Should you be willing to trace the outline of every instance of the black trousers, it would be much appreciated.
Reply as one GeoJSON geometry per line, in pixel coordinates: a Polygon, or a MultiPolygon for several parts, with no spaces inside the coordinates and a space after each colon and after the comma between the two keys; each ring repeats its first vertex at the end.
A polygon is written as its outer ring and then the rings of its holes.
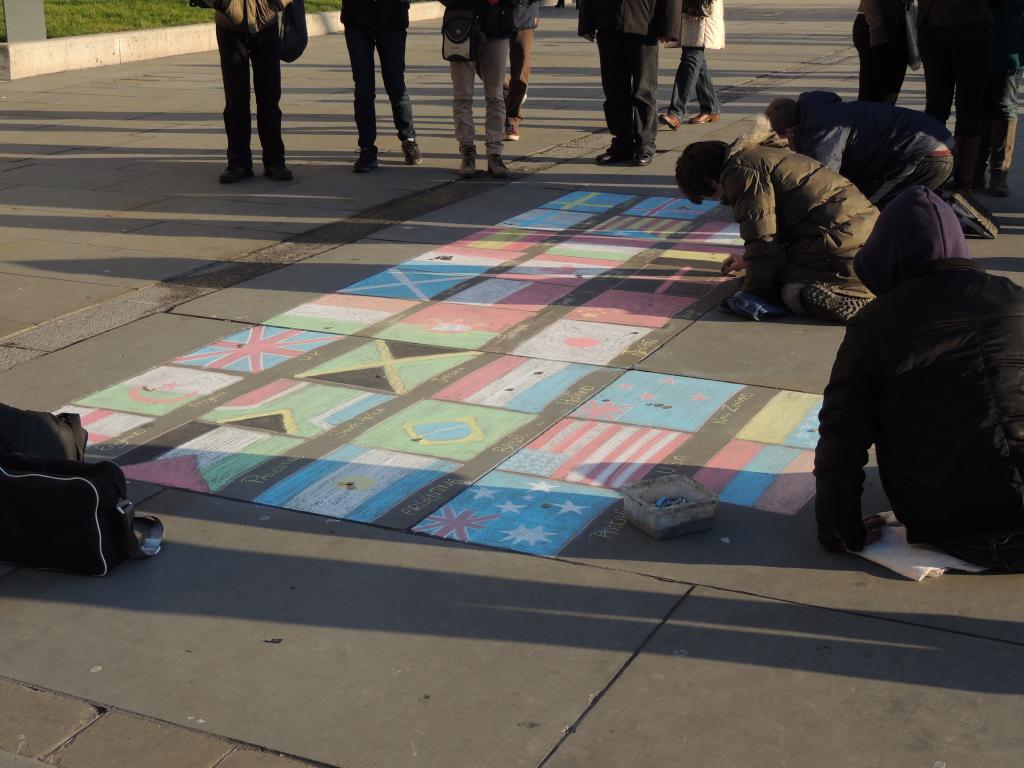
{"type": "Polygon", "coordinates": [[[992,29],[985,25],[962,25],[949,27],[925,27],[920,31],[919,46],[925,72],[926,92],[926,113],[943,123],[948,120],[955,97],[956,115],[956,135],[965,138],[980,137],[984,97],[989,74],[992,37],[992,29]]]}
{"type": "Polygon", "coordinates": [[[282,164],[286,156],[281,133],[282,115],[279,105],[281,94],[280,41],[277,24],[273,22],[256,34],[233,31],[218,26],[216,30],[226,104],[223,115],[228,141],[227,159],[230,166],[252,166],[252,155],[250,147],[251,125],[249,68],[251,64],[257,108],[257,127],[263,152],[262,159],[265,165],[282,164]]]}
{"type": "Polygon", "coordinates": [[[640,148],[654,148],[656,143],[657,115],[658,40],[654,37],[614,32],[599,32],[597,37],[602,85],[605,97],[604,110],[607,126],[613,137],[612,146],[616,152],[631,153],[640,148]]]}
{"type": "Polygon", "coordinates": [[[885,16],[887,31],[890,42],[871,48],[868,24],[863,14],[858,14],[853,25],[853,42],[859,57],[859,83],[858,100],[863,101],[895,103],[906,77],[908,50],[906,22],[905,18],[885,16]]]}

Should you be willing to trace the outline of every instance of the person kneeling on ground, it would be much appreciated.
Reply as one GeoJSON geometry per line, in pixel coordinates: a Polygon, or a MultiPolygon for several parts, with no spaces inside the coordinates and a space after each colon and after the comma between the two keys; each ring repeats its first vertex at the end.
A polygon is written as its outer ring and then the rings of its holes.
{"type": "Polygon", "coordinates": [[[798,99],[776,98],[769,104],[766,113],[773,130],[795,151],[813,158],[824,165],[850,179],[871,202],[882,208],[904,189],[919,185],[935,190],[949,179],[953,171],[953,137],[943,124],[923,113],[876,102],[843,102],[837,94],[825,91],[802,93],[798,99]]]}
{"type": "Polygon", "coordinates": [[[717,140],[689,144],[677,162],[676,179],[681,192],[695,204],[709,197],[731,207],[745,244],[743,254],[729,257],[722,266],[723,274],[746,269],[742,290],[725,302],[728,309],[753,319],[790,312],[845,323],[872,298],[853,271],[852,260],[871,232],[878,212],[850,181],[803,155],[759,143],[772,135],[766,121],[762,117],[753,131],[729,144],[717,140]]]}
{"type": "Polygon", "coordinates": [[[908,541],[929,543],[972,563],[1021,571],[1024,567],[1024,290],[1006,278],[989,275],[971,259],[956,215],[937,195],[919,186],[903,192],[885,211],[855,262],[856,272],[879,297],[849,324],[825,391],[815,463],[818,538],[827,549],[859,551],[877,537],[877,517],[862,521],[860,501],[869,446],[875,444],[880,477],[895,516],[905,525],[908,541]]]}
{"type": "Polygon", "coordinates": [[[278,27],[278,13],[290,4],[293,0],[194,0],[198,4],[215,9],[216,32],[226,104],[223,114],[228,143],[227,154],[228,166],[219,176],[220,183],[234,183],[253,177],[251,139],[250,85],[249,70],[251,63],[257,108],[257,126],[263,152],[264,176],[276,181],[290,181],[294,176],[285,163],[285,149],[282,138],[282,113],[279,106],[281,94],[280,37],[278,27]]]}

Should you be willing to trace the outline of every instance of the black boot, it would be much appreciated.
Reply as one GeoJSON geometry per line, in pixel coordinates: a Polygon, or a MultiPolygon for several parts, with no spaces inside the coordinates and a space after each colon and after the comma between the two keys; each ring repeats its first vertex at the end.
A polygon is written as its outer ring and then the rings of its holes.
{"type": "Polygon", "coordinates": [[[219,179],[220,183],[225,184],[237,183],[245,179],[253,178],[254,174],[251,166],[228,165],[224,171],[220,174],[219,179]]]}

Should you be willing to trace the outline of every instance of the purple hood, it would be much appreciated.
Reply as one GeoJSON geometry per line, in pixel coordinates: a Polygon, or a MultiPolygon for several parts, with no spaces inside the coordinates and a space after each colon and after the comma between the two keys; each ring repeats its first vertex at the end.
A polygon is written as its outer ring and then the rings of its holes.
{"type": "Polygon", "coordinates": [[[871,235],[854,260],[855,272],[867,288],[878,296],[890,291],[925,263],[954,258],[970,259],[970,254],[958,218],[949,206],[936,194],[921,186],[908,189],[895,198],[882,212],[871,235]]]}

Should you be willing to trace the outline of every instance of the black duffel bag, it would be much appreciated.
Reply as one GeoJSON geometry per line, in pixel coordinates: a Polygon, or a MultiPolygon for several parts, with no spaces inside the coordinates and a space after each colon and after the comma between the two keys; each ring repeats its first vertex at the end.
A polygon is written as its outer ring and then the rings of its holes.
{"type": "Polygon", "coordinates": [[[115,565],[129,558],[140,559],[159,553],[164,527],[156,517],[134,515],[134,505],[127,498],[126,482],[122,469],[110,462],[87,463],[65,459],[38,459],[16,454],[0,457],[0,561],[98,576],[106,575],[115,565]]]}
{"type": "Polygon", "coordinates": [[[0,456],[15,453],[39,458],[60,457],[82,460],[87,442],[87,432],[83,429],[79,414],[65,413],[55,415],[45,412],[22,410],[0,403],[0,456]]]}

